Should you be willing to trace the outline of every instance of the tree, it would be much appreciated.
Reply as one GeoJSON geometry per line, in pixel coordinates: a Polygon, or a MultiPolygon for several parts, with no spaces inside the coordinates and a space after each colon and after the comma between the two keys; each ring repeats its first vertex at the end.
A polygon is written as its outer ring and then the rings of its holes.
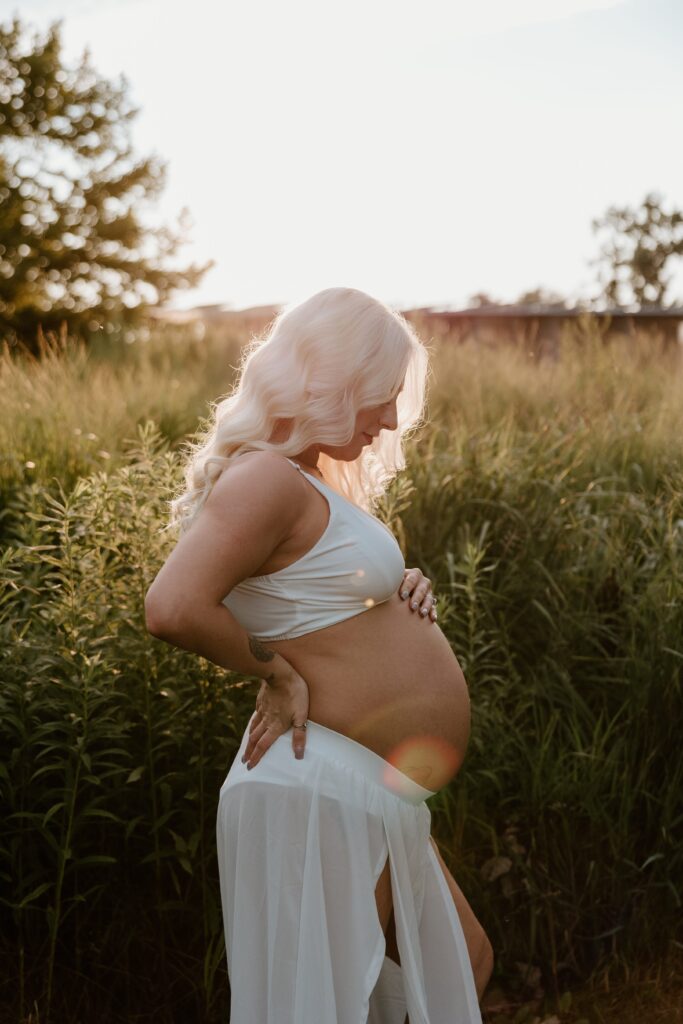
{"type": "Polygon", "coordinates": [[[542,286],[536,288],[525,292],[520,295],[516,301],[515,305],[536,305],[559,310],[568,308],[567,300],[559,293],[546,288],[542,286]]]}
{"type": "Polygon", "coordinates": [[[489,296],[489,294],[485,292],[477,292],[472,294],[468,298],[468,306],[471,308],[479,308],[489,306],[497,306],[503,304],[489,296]]]}
{"type": "Polygon", "coordinates": [[[664,278],[665,265],[673,255],[683,255],[683,214],[678,209],[666,214],[662,208],[662,197],[654,192],[647,195],[640,209],[610,207],[602,220],[596,218],[592,222],[593,231],[607,230],[611,233],[602,246],[600,258],[589,261],[591,265],[607,263],[607,279],[602,278],[603,298],[609,305],[621,305],[624,297],[623,288],[630,285],[629,300],[641,306],[652,304],[663,306],[665,293],[672,277],[664,278]]]}
{"type": "Polygon", "coordinates": [[[129,125],[138,112],[128,101],[125,76],[116,84],[99,77],[92,67],[87,49],[76,67],[67,67],[62,60],[61,22],[53,23],[42,40],[37,32],[30,38],[16,16],[10,25],[0,25],[0,335],[35,346],[36,328],[53,329],[66,322],[68,330],[82,334],[99,326],[135,322],[149,305],[164,301],[177,289],[195,287],[212,264],[173,267],[173,258],[188,236],[188,210],[182,210],[176,228],[145,226],[142,218],[165,184],[166,164],[157,157],[134,158],[129,139],[129,125]]]}

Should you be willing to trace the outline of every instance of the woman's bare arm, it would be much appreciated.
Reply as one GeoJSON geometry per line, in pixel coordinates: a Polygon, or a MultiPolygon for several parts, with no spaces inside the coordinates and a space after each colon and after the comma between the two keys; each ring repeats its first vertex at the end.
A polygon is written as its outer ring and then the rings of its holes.
{"type": "Polygon", "coordinates": [[[291,672],[291,666],[278,654],[252,636],[241,626],[222,600],[237,583],[254,574],[292,530],[302,513],[305,497],[294,468],[283,459],[266,452],[258,452],[243,456],[219,478],[193,525],[179,540],[150,587],[145,598],[146,625],[150,633],[180,648],[194,652],[226,669],[267,679],[291,672]]]}

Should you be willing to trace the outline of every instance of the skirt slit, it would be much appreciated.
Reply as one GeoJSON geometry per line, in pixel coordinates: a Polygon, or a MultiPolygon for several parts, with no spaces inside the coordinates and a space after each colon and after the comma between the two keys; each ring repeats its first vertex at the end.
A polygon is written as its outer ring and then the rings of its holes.
{"type": "Polygon", "coordinates": [[[463,930],[430,840],[431,815],[425,801],[432,794],[365,746],[309,720],[304,759],[294,759],[291,730],[279,737],[251,771],[240,761],[249,736],[246,728],[239,751],[220,790],[217,820],[217,853],[231,997],[231,1024],[404,1024],[407,1014],[410,1024],[482,1024],[463,930]],[[375,889],[388,859],[400,966],[386,956],[386,940],[376,907],[375,889]]]}

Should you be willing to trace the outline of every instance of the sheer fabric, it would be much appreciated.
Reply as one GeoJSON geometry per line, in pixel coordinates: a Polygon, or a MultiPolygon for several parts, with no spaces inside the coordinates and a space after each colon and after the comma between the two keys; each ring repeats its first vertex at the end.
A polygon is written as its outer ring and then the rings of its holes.
{"type": "Polygon", "coordinates": [[[279,737],[252,771],[240,762],[248,737],[248,728],[220,792],[217,820],[218,861],[231,995],[231,1024],[403,1024],[408,1013],[410,1024],[482,1024],[475,985],[463,931],[448,887],[429,839],[431,814],[424,801],[432,794],[369,749],[309,719],[304,759],[294,759],[291,730],[279,737]],[[401,966],[385,956],[385,939],[376,909],[375,886],[389,857],[396,937],[401,966]]]}

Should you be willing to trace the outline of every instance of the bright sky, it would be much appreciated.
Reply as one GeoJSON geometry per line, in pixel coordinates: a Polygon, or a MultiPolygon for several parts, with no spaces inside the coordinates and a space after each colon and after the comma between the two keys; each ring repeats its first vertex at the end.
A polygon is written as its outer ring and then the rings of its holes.
{"type": "MultiPolygon", "coordinates": [[[[397,307],[432,305],[462,306],[473,292],[485,291],[500,301],[514,301],[523,291],[542,286],[574,299],[595,295],[598,269],[587,264],[600,250],[590,223],[611,205],[638,207],[649,191],[660,192],[667,210],[683,206],[683,133],[679,130],[683,88],[683,4],[676,0],[318,0],[23,0],[15,8],[22,20],[41,28],[60,18],[68,58],[77,58],[88,45],[96,69],[111,78],[125,72],[133,99],[142,108],[132,134],[138,154],[155,152],[169,162],[168,183],[158,208],[169,222],[187,205],[193,218],[192,245],[183,250],[186,259],[217,261],[198,290],[178,296],[176,306],[223,301],[234,307],[295,301],[333,284],[358,287],[397,307]]],[[[673,278],[666,299],[683,301],[683,259],[673,257],[667,269],[673,278]]]]}

